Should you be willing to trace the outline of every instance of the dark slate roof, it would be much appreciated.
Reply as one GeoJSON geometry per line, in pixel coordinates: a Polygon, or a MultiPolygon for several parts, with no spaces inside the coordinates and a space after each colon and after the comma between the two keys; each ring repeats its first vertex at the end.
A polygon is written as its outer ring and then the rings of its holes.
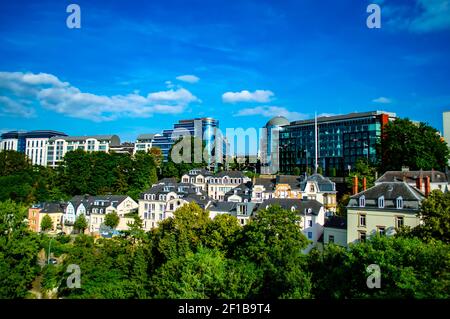
{"type": "Polygon", "coordinates": [[[329,216],[325,221],[324,227],[342,229],[347,229],[347,221],[345,218],[338,216],[329,216]]]}
{"type": "Polygon", "coordinates": [[[238,203],[234,202],[221,202],[217,201],[213,203],[212,204],[208,209],[208,210],[213,211],[223,211],[230,212],[234,209],[235,209],[238,203]]]}
{"type": "Polygon", "coordinates": [[[431,170],[432,171],[387,171],[375,182],[379,183],[386,182],[394,182],[398,181],[400,182],[404,181],[410,184],[416,183],[417,178],[421,177],[423,178],[430,177],[430,182],[441,183],[447,183],[447,177],[445,173],[439,171],[435,171],[431,170]]]}
{"type": "Polygon", "coordinates": [[[44,203],[40,203],[39,206],[41,208],[40,213],[45,213],[49,214],[56,213],[64,213],[64,211],[67,205],[66,203],[56,202],[42,202],[44,203]]]}
{"type": "Polygon", "coordinates": [[[252,188],[253,184],[250,181],[246,183],[242,183],[226,193],[224,196],[224,200],[227,201],[230,196],[237,195],[241,197],[250,201],[252,196],[252,188]],[[245,193],[247,190],[247,194],[245,193]]]}
{"type": "Polygon", "coordinates": [[[308,181],[312,181],[317,183],[320,192],[336,192],[335,183],[333,182],[328,178],[316,173],[307,177],[303,176],[300,177],[301,182],[300,183],[302,192],[303,190],[304,192],[308,181]]]}
{"type": "Polygon", "coordinates": [[[243,178],[246,176],[240,171],[222,171],[216,174],[217,177],[223,177],[227,176],[231,178],[243,178]]]}
{"type": "Polygon", "coordinates": [[[266,190],[271,191],[275,189],[275,178],[269,178],[259,177],[261,178],[256,178],[255,181],[254,185],[262,185],[264,186],[266,190]]]}
{"type": "Polygon", "coordinates": [[[125,200],[129,196],[123,195],[104,195],[96,196],[82,195],[78,195],[73,197],[68,201],[74,206],[75,210],[82,204],[85,206],[87,212],[90,212],[92,208],[105,208],[111,206],[116,207],[125,200]],[[97,200],[102,202],[105,204],[96,204],[97,200]]]}
{"type": "Polygon", "coordinates": [[[286,184],[290,185],[291,189],[299,189],[300,187],[300,178],[299,176],[285,175],[277,175],[275,180],[276,184],[286,184]]]}
{"type": "Polygon", "coordinates": [[[317,215],[323,205],[316,200],[311,200],[291,199],[271,198],[273,199],[268,199],[264,201],[260,204],[259,209],[266,209],[270,205],[275,206],[273,205],[278,205],[285,209],[291,210],[292,207],[294,207],[296,211],[302,214],[305,213],[310,214],[317,215]],[[311,208],[311,212],[307,211],[311,208]]]}
{"type": "Polygon", "coordinates": [[[175,184],[177,183],[177,179],[172,177],[173,178],[164,178],[158,181],[156,184],[175,184]]]}
{"type": "Polygon", "coordinates": [[[247,212],[245,216],[251,216],[256,209],[258,208],[258,204],[253,202],[242,203],[230,202],[224,202],[214,201],[208,209],[209,211],[213,211],[226,212],[233,216],[237,217],[238,216],[244,216],[243,214],[237,212],[237,208],[240,206],[246,206],[247,208],[247,212]]]}
{"type": "Polygon", "coordinates": [[[364,195],[365,197],[365,208],[378,208],[378,198],[384,195],[385,206],[384,204],[384,209],[396,209],[396,199],[400,197],[403,199],[403,205],[404,209],[418,209],[420,202],[425,198],[424,194],[413,187],[404,182],[384,182],[376,185],[366,190],[352,196],[347,207],[359,207],[359,198],[364,195]]]}

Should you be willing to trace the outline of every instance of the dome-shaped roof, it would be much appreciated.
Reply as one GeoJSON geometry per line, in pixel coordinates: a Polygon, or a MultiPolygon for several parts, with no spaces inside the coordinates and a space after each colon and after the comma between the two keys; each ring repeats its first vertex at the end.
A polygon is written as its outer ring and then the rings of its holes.
{"type": "Polygon", "coordinates": [[[284,126],[290,124],[289,120],[282,116],[277,116],[273,118],[267,122],[266,127],[277,126],[284,126]]]}

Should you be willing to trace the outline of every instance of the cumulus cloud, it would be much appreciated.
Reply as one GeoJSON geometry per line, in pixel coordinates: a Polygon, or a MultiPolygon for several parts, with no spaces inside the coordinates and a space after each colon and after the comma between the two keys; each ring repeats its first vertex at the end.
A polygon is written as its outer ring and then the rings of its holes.
{"type": "Polygon", "coordinates": [[[199,77],[198,77],[194,75],[183,75],[176,77],[176,79],[183,82],[192,83],[196,83],[200,80],[199,77]]]}
{"type": "Polygon", "coordinates": [[[306,114],[296,112],[292,112],[283,107],[275,106],[259,106],[252,108],[244,108],[237,112],[234,116],[252,116],[257,115],[265,117],[283,116],[290,120],[301,120],[307,118],[306,114]]]}
{"type": "Polygon", "coordinates": [[[0,115],[5,116],[15,116],[29,118],[35,117],[35,110],[32,108],[27,106],[22,103],[15,101],[10,98],[6,96],[0,96],[0,115]]]}
{"type": "Polygon", "coordinates": [[[390,98],[382,97],[378,97],[380,98],[373,99],[372,102],[383,104],[388,104],[392,103],[392,100],[390,98]]]}
{"type": "Polygon", "coordinates": [[[54,75],[42,73],[37,74],[17,72],[0,72],[0,91],[7,92],[10,97],[15,96],[14,100],[10,98],[4,99],[1,103],[3,112],[7,109],[10,114],[15,110],[18,116],[29,116],[35,112],[32,108],[25,108],[16,101],[21,100],[28,104],[37,103],[47,109],[72,117],[96,121],[107,121],[127,117],[149,117],[156,113],[175,114],[182,113],[190,103],[201,102],[198,98],[184,88],[170,89],[166,91],[152,92],[145,96],[136,91],[127,95],[116,95],[110,96],[93,94],[81,91],[67,82],[62,82],[54,75]]]}
{"type": "Polygon", "coordinates": [[[250,102],[258,102],[260,103],[269,102],[272,96],[274,96],[273,92],[269,90],[257,90],[253,92],[249,92],[248,90],[244,90],[240,92],[227,92],[222,95],[222,99],[224,103],[250,102]]]}

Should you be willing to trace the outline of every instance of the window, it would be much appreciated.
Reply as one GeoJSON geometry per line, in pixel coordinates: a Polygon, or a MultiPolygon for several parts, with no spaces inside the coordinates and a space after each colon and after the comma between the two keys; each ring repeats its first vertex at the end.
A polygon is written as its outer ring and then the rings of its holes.
{"type": "Polygon", "coordinates": [[[383,226],[377,226],[378,232],[380,235],[385,235],[385,227],[383,226]]]}
{"type": "Polygon", "coordinates": [[[360,197],[359,200],[359,206],[361,207],[365,207],[365,197],[364,195],[360,197]]]}
{"type": "Polygon", "coordinates": [[[308,239],[312,239],[312,232],[308,232],[308,239]]]}
{"type": "Polygon", "coordinates": [[[361,226],[365,227],[366,225],[366,215],[364,214],[359,214],[359,226],[361,226]]]}
{"type": "Polygon", "coordinates": [[[359,241],[361,242],[365,242],[366,240],[366,232],[359,232],[359,241]]]}
{"type": "Polygon", "coordinates": [[[312,220],[309,220],[308,222],[308,226],[311,227],[312,227],[312,220]]]}
{"type": "Polygon", "coordinates": [[[399,209],[403,209],[403,201],[402,197],[398,197],[396,200],[396,208],[399,209]]]}
{"type": "Polygon", "coordinates": [[[384,196],[382,196],[378,198],[378,207],[380,208],[384,208],[384,196]]]}
{"type": "Polygon", "coordinates": [[[329,243],[334,243],[334,235],[329,235],[328,240],[329,243]]]}
{"type": "Polygon", "coordinates": [[[314,185],[311,185],[310,188],[310,192],[314,192],[315,190],[314,185]]]}
{"type": "Polygon", "coordinates": [[[404,226],[404,217],[400,216],[397,216],[396,219],[396,227],[399,228],[403,226],[404,226]]]}

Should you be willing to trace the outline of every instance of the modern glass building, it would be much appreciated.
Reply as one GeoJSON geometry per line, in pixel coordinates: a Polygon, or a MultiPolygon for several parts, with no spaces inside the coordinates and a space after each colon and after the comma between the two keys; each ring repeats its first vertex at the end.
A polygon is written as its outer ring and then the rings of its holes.
{"type": "Polygon", "coordinates": [[[208,150],[208,153],[214,156],[214,147],[216,131],[219,127],[219,121],[212,118],[197,118],[193,119],[181,120],[179,122],[174,124],[173,129],[163,131],[162,135],[154,137],[152,146],[160,148],[164,157],[164,161],[167,161],[170,149],[174,143],[181,135],[189,133],[193,137],[201,137],[205,143],[208,150]]]}
{"type": "MultiPolygon", "coordinates": [[[[348,170],[353,168],[358,158],[366,158],[373,163],[379,160],[376,146],[381,136],[383,126],[391,120],[395,119],[397,114],[379,111],[355,113],[344,115],[317,118],[318,142],[318,165],[326,175],[333,175],[332,171],[341,176],[348,170]]],[[[279,135],[279,164],[280,172],[291,174],[297,166],[303,173],[309,167],[314,170],[315,164],[315,119],[295,121],[281,127],[279,135]]]]}

